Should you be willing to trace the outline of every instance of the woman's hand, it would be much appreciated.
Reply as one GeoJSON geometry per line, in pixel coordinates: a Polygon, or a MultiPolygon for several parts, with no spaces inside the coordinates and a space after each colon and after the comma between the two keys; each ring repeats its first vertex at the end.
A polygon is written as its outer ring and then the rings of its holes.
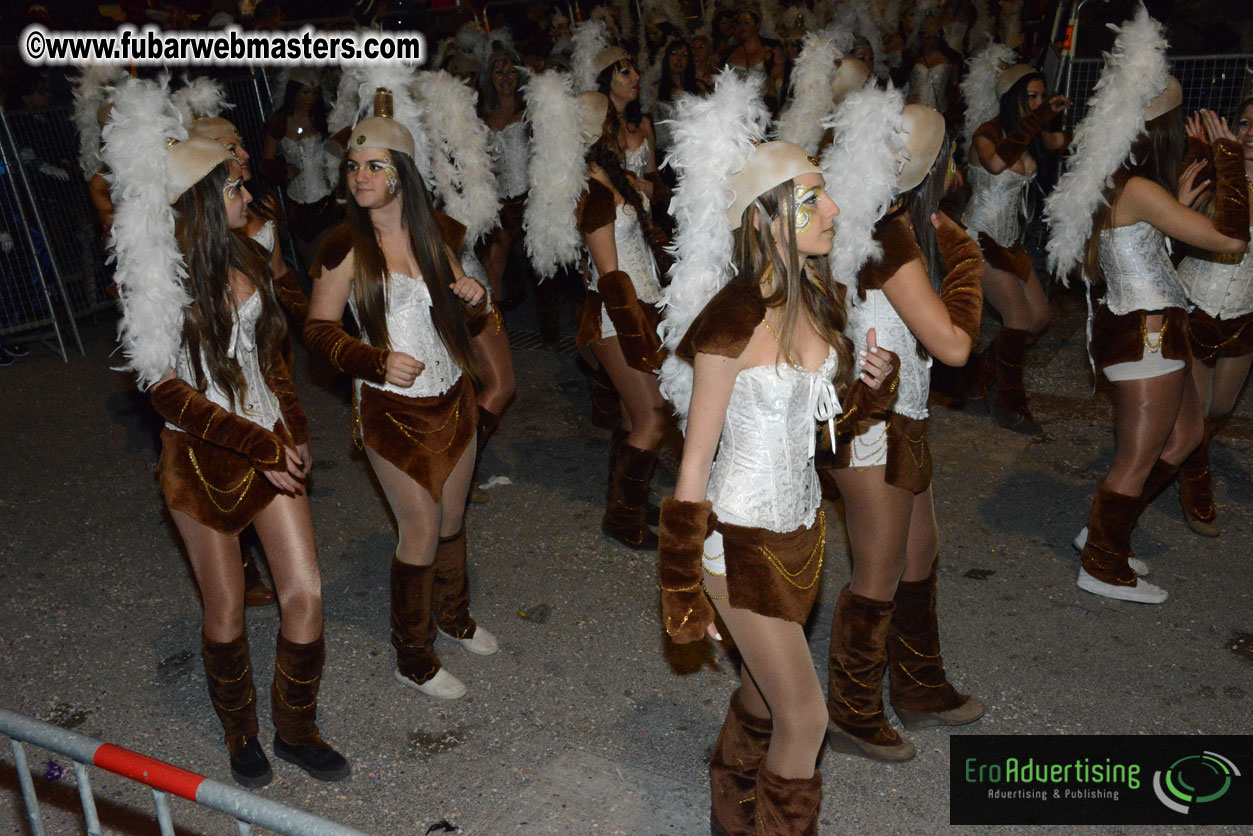
{"type": "Polygon", "coordinates": [[[300,169],[293,165],[286,165],[286,174],[288,181],[294,180],[300,173],[300,169]]]}
{"type": "Polygon", "coordinates": [[[486,295],[484,288],[476,280],[464,276],[450,285],[453,294],[472,307],[476,307],[482,303],[486,295]]]}
{"type": "Polygon", "coordinates": [[[1054,94],[1047,99],[1046,104],[1052,110],[1055,115],[1062,113],[1072,105],[1071,101],[1061,94],[1054,94]]]}
{"type": "Polygon", "coordinates": [[[711,622],[706,629],[707,636],[714,641],[722,641],[722,637],[716,626],[716,622],[711,622]]]}
{"type": "Polygon", "coordinates": [[[302,463],[300,474],[301,479],[307,476],[311,469],[313,463],[308,443],[298,444],[296,450],[302,463]]]}
{"type": "Polygon", "coordinates": [[[1207,160],[1196,160],[1185,168],[1179,178],[1176,196],[1179,203],[1192,208],[1212,182],[1208,179],[1195,184],[1196,178],[1207,164],[1207,160]]]}
{"type": "Polygon", "coordinates": [[[265,470],[261,472],[270,483],[281,492],[292,495],[301,495],[303,491],[303,476],[307,471],[300,453],[291,447],[285,447],[285,453],[286,471],[276,471],[265,470]]]}
{"type": "Polygon", "coordinates": [[[1199,111],[1210,143],[1214,143],[1222,139],[1236,139],[1230,129],[1225,118],[1209,109],[1199,111]]]}
{"type": "Polygon", "coordinates": [[[1204,123],[1200,112],[1196,111],[1185,119],[1185,129],[1187,137],[1195,139],[1204,142],[1208,142],[1206,135],[1204,123]]]}
{"type": "Polygon", "coordinates": [[[861,373],[860,378],[870,389],[877,390],[892,373],[893,367],[885,352],[878,351],[876,333],[874,327],[867,330],[867,350],[860,352],[861,373]]]}
{"type": "Polygon", "coordinates": [[[649,200],[653,200],[653,183],[643,178],[638,177],[635,173],[627,170],[626,174],[634,189],[649,200]]]}
{"type": "Polygon", "coordinates": [[[388,355],[386,362],[386,368],[385,381],[400,388],[407,388],[413,385],[417,377],[425,368],[424,364],[404,352],[391,351],[388,355]]]}

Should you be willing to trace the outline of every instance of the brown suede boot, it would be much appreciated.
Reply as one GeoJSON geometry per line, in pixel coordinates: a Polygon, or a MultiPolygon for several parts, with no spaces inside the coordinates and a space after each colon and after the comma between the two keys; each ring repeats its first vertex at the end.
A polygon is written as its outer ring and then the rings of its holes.
{"type": "Polygon", "coordinates": [[[990,414],[989,392],[996,379],[996,369],[997,365],[996,350],[1000,336],[999,333],[985,349],[972,357],[963,370],[964,406],[984,414],[990,414]]]}
{"type": "Polygon", "coordinates": [[[439,658],[433,649],[436,627],[432,611],[433,588],[436,569],[434,565],[422,566],[407,564],[394,558],[391,565],[390,579],[392,642],[397,654],[397,670],[395,675],[398,681],[425,694],[443,699],[455,699],[464,695],[465,689],[458,679],[443,669],[439,658]]]}
{"type": "Polygon", "coordinates": [[[479,655],[491,655],[499,650],[495,638],[485,629],[478,625],[469,613],[470,595],[466,556],[466,536],[464,522],[462,528],[454,535],[439,538],[434,565],[436,570],[433,587],[433,605],[437,627],[445,634],[455,639],[466,649],[479,655]]]}
{"type": "Polygon", "coordinates": [[[1179,499],[1189,527],[1196,533],[1209,537],[1218,537],[1221,533],[1221,527],[1217,524],[1209,457],[1209,445],[1212,434],[1212,426],[1207,419],[1205,433],[1200,444],[1179,466],[1179,499]]]}
{"type": "Polygon", "coordinates": [[[265,585],[256,561],[250,554],[244,552],[242,555],[245,585],[245,606],[250,607],[266,606],[275,602],[276,598],[272,590],[265,585]]]}
{"type": "Polygon", "coordinates": [[[323,741],[316,724],[317,701],[325,655],[324,639],[321,635],[313,642],[300,644],[289,641],[280,633],[277,640],[274,678],[271,689],[272,716],[276,732],[274,743],[274,755],[299,767],[313,777],[325,781],[338,781],[348,777],[351,771],[348,762],[328,744],[323,741]]]}
{"type": "Polygon", "coordinates": [[[269,763],[257,739],[258,731],[255,694],[246,632],[234,640],[224,643],[212,642],[202,634],[202,655],[211,701],[224,728],[224,740],[229,753],[232,776],[242,787],[255,788],[268,784],[273,778],[269,763]]]}
{"type": "Polygon", "coordinates": [[[980,700],[957,692],[947,680],[940,648],[936,602],[936,569],[934,563],[928,578],[918,582],[900,581],[894,600],[896,608],[891,618],[887,642],[891,703],[905,729],[914,730],[942,725],[957,726],[973,722],[984,714],[984,707],[980,700]]]}
{"type": "Polygon", "coordinates": [[[854,594],[847,585],[841,593],[833,616],[828,678],[828,741],[833,750],[887,762],[904,761],[914,758],[916,750],[912,743],[900,736],[887,720],[883,712],[882,679],[887,660],[886,642],[895,603],[867,598],[854,594]]]}
{"type": "Polygon", "coordinates": [[[642,550],[655,550],[658,546],[658,536],[649,529],[646,521],[648,494],[658,454],[656,450],[642,450],[632,446],[624,440],[611,457],[611,471],[606,510],[602,520],[602,532],[607,536],[633,549],[642,550]]]}
{"type": "Polygon", "coordinates": [[[1042,429],[1032,416],[1028,404],[1024,381],[1025,356],[1030,335],[1026,330],[1004,328],[998,336],[995,367],[997,382],[995,414],[999,425],[1022,434],[1034,435],[1042,433],[1042,429]]]}
{"type": "Polygon", "coordinates": [[[1081,553],[1082,565],[1076,585],[1086,591],[1107,597],[1144,603],[1160,603],[1166,600],[1167,592],[1139,578],[1127,562],[1133,555],[1130,544],[1131,533],[1143,508],[1141,496],[1129,496],[1108,491],[1103,484],[1098,486],[1089,521],[1087,541],[1081,553]]]}
{"type": "Polygon", "coordinates": [[[817,836],[819,815],[822,796],[822,775],[816,770],[810,778],[790,779],[781,778],[770,771],[763,762],[758,770],[755,798],[756,814],[756,836],[817,836]]]}
{"type": "Polygon", "coordinates": [[[750,713],[742,706],[739,689],[732,696],[729,709],[709,763],[711,783],[711,833],[715,836],[753,836],[756,831],[756,807],[754,799],[758,770],[766,755],[772,732],[772,720],[768,717],[759,717],[750,713]]]}

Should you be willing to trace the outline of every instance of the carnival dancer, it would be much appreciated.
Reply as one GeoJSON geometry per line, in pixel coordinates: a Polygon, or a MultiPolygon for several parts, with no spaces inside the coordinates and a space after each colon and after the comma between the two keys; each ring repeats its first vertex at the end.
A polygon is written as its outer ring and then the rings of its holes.
{"type": "MultiPolygon", "coordinates": [[[[901,362],[899,391],[889,414],[856,416],[847,421],[837,451],[834,478],[844,499],[853,577],[841,593],[832,621],[828,677],[829,740],[833,749],[882,761],[908,761],[917,751],[887,720],[882,699],[882,677],[888,669],[892,707],[906,729],[969,724],[984,714],[981,701],[957,692],[947,680],[940,649],[936,592],[939,543],[931,483],[932,462],[927,440],[927,404],[932,356],[952,366],[964,363],[979,336],[982,266],[977,245],[937,207],[951,184],[952,169],[943,116],[929,107],[902,104],[899,92],[868,89],[851,94],[836,116],[832,148],[823,161],[833,195],[853,212],[892,205],[875,223],[874,239],[882,248],[882,259],[862,266],[849,290],[848,331],[859,351],[865,350],[861,335],[872,330],[880,346],[898,354],[901,362]],[[891,185],[886,200],[875,189],[886,180],[891,185]]],[[[837,276],[852,274],[836,266],[837,276]]]]}
{"type": "Polygon", "coordinates": [[[1089,326],[1091,359],[1114,387],[1115,450],[1112,467],[1098,486],[1086,530],[1076,540],[1083,550],[1077,585],[1086,592],[1145,604],[1165,602],[1168,592],[1141,579],[1146,567],[1132,556],[1131,534],[1145,505],[1175,473],[1200,442],[1204,431],[1201,404],[1187,367],[1191,361],[1187,317],[1188,303],[1165,248],[1165,236],[1207,251],[1235,254],[1243,252],[1249,239],[1248,193],[1240,145],[1214,123],[1215,213],[1212,219],[1187,207],[1206,185],[1196,183],[1200,161],[1178,175],[1185,147],[1180,83],[1166,73],[1166,43],[1159,26],[1141,5],[1134,18],[1121,27],[1085,117],[1076,130],[1073,160],[1045,205],[1051,232],[1047,250],[1059,277],[1082,265],[1085,283],[1104,283],[1105,293],[1089,326]]]}
{"type": "Polygon", "coordinates": [[[715,608],[742,656],[741,678],[710,760],[712,833],[787,836],[816,833],[823,778],[815,766],[826,722],[822,693],[802,628],[816,599],[824,559],[826,527],[814,463],[817,422],[831,425],[841,412],[839,392],[843,391],[845,413],[884,407],[894,388],[885,383],[898,362],[869,336],[857,381],[851,342],[843,335],[844,309],[825,268],[838,209],[825,192],[819,162],[791,142],[762,142],[768,118],[757,74],[745,80],[730,68],[721,72],[707,101],[686,94],[678,102],[671,161],[678,171],[676,261],[661,330],[673,352],[662,371],[666,395],[687,425],[675,496],[662,501],[659,565],[663,626],[676,643],[719,637],[713,627],[715,608]]]}
{"type": "MultiPolygon", "coordinates": [[[[1194,361],[1192,371],[1206,423],[1202,442],[1181,464],[1178,476],[1180,501],[1189,526],[1200,535],[1215,536],[1221,533],[1215,509],[1209,453],[1210,442],[1231,415],[1253,362],[1253,251],[1242,255],[1196,252],[1185,257],[1178,267],[1179,278],[1195,308],[1190,315],[1190,337],[1194,361]]],[[[1196,146],[1198,155],[1208,160],[1215,152],[1215,142],[1230,132],[1215,113],[1207,111],[1188,120],[1189,147],[1196,146]]],[[[1253,182],[1253,96],[1242,101],[1233,114],[1236,140],[1240,143],[1246,182],[1253,182]]]]}
{"type": "Polygon", "coordinates": [[[476,411],[473,384],[477,369],[465,317],[484,310],[485,289],[465,274],[456,257],[465,228],[440,221],[421,173],[431,168],[430,144],[410,89],[416,82],[407,67],[367,67],[357,85],[358,100],[368,105],[375,89],[374,116],[357,122],[349,138],[343,176],[349,192],[348,219],[327,236],[313,269],[315,284],[304,340],[312,352],[355,379],[354,438],[363,448],[397,522],[400,537],[390,570],[392,642],[397,654],[396,680],[439,700],[464,696],[465,685],[443,666],[434,648],[437,627],[473,654],[490,655],[499,649],[495,637],[470,616],[464,509],[474,463],[476,411]],[[361,327],[361,339],[347,335],[341,321],[346,304],[361,327]]]}
{"type": "Polygon", "coordinates": [[[187,552],[204,605],[202,650],[211,699],[224,728],[232,777],[247,788],[269,783],[273,771],[259,743],[251,662],[243,615],[244,581],[238,534],[254,525],[271,566],[282,613],[271,693],[275,754],[321,780],[336,781],[351,774],[347,761],[321,739],[315,720],[324,659],[321,587],[311,518],[303,483],[311,465],[307,423],[282,356],[286,328],[262,250],[243,235],[249,199],[239,164],[222,144],[202,138],[189,139],[165,85],[131,79],[118,86],[102,155],[113,175],[115,273],[123,310],[121,334],[129,365],[167,425],[162,434],[160,486],[187,552]]]}
{"type": "Polygon", "coordinates": [[[1048,301],[1022,242],[1024,207],[1029,205],[1029,190],[1046,153],[1063,151],[1070,139],[1065,131],[1050,128],[1070,104],[1063,95],[1047,95],[1044,76],[1027,64],[1004,65],[1013,60],[1012,49],[993,43],[970,60],[970,77],[961,85],[967,108],[968,172],[973,193],[962,220],[979,243],[985,260],[984,297],[1002,319],[1002,330],[974,365],[972,402],[986,404],[988,384],[996,382],[995,418],[1000,426],[1025,434],[1038,434],[1043,431],[1031,413],[1024,384],[1025,357],[1029,343],[1045,330],[1049,319],[1048,301]]]}

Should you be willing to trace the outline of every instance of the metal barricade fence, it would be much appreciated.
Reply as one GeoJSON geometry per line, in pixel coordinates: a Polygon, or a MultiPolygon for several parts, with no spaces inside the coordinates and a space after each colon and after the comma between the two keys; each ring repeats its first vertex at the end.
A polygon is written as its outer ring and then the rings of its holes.
{"type": "MultiPolygon", "coordinates": [[[[1243,54],[1186,56],[1167,57],[1170,72],[1179,79],[1184,93],[1183,111],[1188,114],[1200,108],[1210,109],[1228,118],[1253,80],[1248,70],[1253,55],[1243,54]]],[[[1074,104],[1067,112],[1067,127],[1072,127],[1082,118],[1104,65],[1103,60],[1097,58],[1073,59],[1070,63],[1069,88],[1062,91],[1074,104]]]]}
{"type": "Polygon", "coordinates": [[[152,788],[157,822],[162,836],[174,836],[175,832],[168,795],[175,795],[234,818],[241,836],[250,836],[253,824],[264,827],[282,836],[367,836],[360,832],[252,793],[225,785],[179,767],[0,708],[0,734],[11,738],[16,769],[32,836],[45,836],[42,819],[23,745],[28,743],[71,758],[88,836],[103,836],[87,766],[92,765],[152,788]]]}

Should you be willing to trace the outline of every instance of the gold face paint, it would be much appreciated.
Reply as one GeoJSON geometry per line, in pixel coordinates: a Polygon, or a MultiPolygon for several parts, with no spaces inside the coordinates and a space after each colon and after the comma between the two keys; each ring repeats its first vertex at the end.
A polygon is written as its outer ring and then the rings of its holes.
{"type": "Polygon", "coordinates": [[[798,233],[807,228],[813,220],[818,201],[823,192],[822,187],[812,186],[794,185],[794,198],[795,206],[794,227],[798,233]]]}

